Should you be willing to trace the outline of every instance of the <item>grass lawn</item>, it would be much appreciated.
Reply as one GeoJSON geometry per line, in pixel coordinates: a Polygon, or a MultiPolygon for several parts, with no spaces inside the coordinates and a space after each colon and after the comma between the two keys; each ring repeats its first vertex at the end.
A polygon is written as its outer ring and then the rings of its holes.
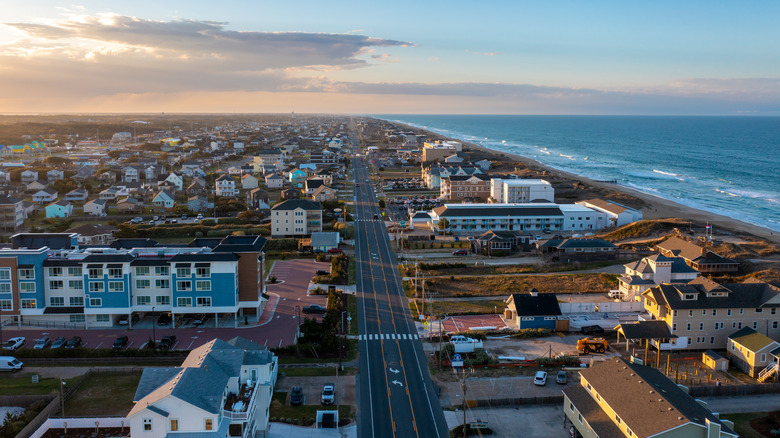
{"type": "Polygon", "coordinates": [[[133,398],[141,377],[141,371],[131,373],[97,373],[91,374],[80,388],[66,401],[65,411],[68,416],[93,416],[97,415],[108,416],[125,416],[133,406],[133,398]]]}
{"type": "MultiPolygon", "coordinates": [[[[466,313],[477,313],[484,314],[493,313],[497,310],[502,312],[506,304],[502,299],[490,300],[468,301],[436,301],[434,298],[433,308],[435,314],[443,314],[454,315],[466,313]]],[[[415,318],[417,315],[417,307],[410,301],[410,308],[415,318]]],[[[430,312],[430,303],[426,298],[426,314],[430,312]]]]}
{"type": "MultiPolygon", "coordinates": [[[[283,373],[287,377],[314,376],[336,376],[337,367],[309,367],[305,368],[281,368],[279,373],[283,373]]],[[[357,371],[357,367],[345,367],[343,371],[339,375],[354,375],[357,371]]]]}
{"type": "Polygon", "coordinates": [[[559,274],[555,275],[533,276],[488,276],[426,279],[426,289],[438,292],[442,297],[495,296],[505,297],[510,294],[535,288],[542,293],[552,292],[561,293],[603,293],[614,288],[616,284],[614,275],[606,274],[559,274]]]}
{"type": "Polygon", "coordinates": [[[5,374],[0,377],[0,394],[5,395],[38,395],[58,393],[60,389],[58,378],[41,378],[38,383],[32,383],[32,379],[33,373],[24,372],[26,373],[13,373],[5,374]]]}
{"type": "Polygon", "coordinates": [[[761,413],[750,413],[728,414],[721,414],[719,418],[733,421],[735,426],[735,431],[745,438],[762,438],[763,435],[754,430],[750,425],[750,422],[755,419],[766,416],[766,411],[761,413]]]}
{"type": "Polygon", "coordinates": [[[350,335],[359,335],[358,319],[357,304],[357,299],[355,295],[348,295],[347,298],[348,305],[347,309],[352,319],[349,326],[350,335]]]}
{"type": "MultiPolygon", "coordinates": [[[[316,412],[319,410],[333,410],[334,406],[306,405],[293,406],[285,404],[287,396],[287,392],[274,392],[270,408],[269,416],[272,418],[285,418],[298,419],[302,422],[308,420],[316,418],[316,412]]],[[[352,409],[349,405],[339,405],[335,407],[339,410],[339,418],[351,418],[354,416],[352,409]]]]}
{"type": "Polygon", "coordinates": [[[349,285],[356,284],[356,278],[357,280],[356,271],[356,261],[354,257],[349,258],[348,267],[348,283],[349,285]]]}

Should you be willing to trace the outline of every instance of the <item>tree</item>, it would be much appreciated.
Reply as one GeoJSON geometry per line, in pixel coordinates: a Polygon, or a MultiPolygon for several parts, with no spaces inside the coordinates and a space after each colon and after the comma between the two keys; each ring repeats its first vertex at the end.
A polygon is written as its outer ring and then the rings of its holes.
{"type": "Polygon", "coordinates": [[[237,218],[245,222],[250,223],[258,223],[266,216],[262,212],[251,210],[247,210],[238,214],[237,218]]]}
{"type": "Polygon", "coordinates": [[[438,228],[443,231],[443,230],[447,230],[450,226],[450,225],[449,221],[445,218],[441,218],[438,223],[438,228]]]}
{"type": "Polygon", "coordinates": [[[384,199],[380,199],[378,202],[378,204],[379,208],[384,209],[386,207],[386,203],[384,199]]]}

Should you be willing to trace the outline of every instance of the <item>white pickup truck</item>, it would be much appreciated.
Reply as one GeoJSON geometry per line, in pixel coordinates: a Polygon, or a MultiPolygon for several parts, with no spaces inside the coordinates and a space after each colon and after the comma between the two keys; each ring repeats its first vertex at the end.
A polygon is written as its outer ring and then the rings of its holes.
{"type": "Polygon", "coordinates": [[[450,343],[453,345],[455,353],[472,353],[479,348],[483,348],[483,342],[476,339],[466,337],[462,335],[456,335],[450,337],[450,343]]]}

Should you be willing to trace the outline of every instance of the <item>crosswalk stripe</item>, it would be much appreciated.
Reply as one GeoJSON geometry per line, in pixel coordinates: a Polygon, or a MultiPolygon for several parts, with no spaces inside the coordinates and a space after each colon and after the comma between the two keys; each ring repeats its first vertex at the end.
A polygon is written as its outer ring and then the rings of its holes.
{"type": "Polygon", "coordinates": [[[396,339],[396,335],[394,334],[391,335],[392,340],[395,340],[396,339]]]}
{"type": "Polygon", "coordinates": [[[407,335],[406,334],[402,334],[402,339],[405,340],[407,339],[407,335]]]}
{"type": "Polygon", "coordinates": [[[418,334],[394,333],[377,333],[375,334],[365,334],[359,335],[359,340],[365,340],[369,341],[378,340],[414,340],[419,339],[418,334]]]}

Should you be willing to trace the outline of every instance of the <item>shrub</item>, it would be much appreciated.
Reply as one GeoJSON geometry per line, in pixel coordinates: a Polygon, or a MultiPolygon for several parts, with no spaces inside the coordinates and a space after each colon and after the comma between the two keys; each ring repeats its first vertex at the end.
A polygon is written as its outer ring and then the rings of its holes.
{"type": "Polygon", "coordinates": [[[272,284],[277,282],[277,277],[275,276],[270,276],[268,277],[269,283],[273,283],[272,284]]]}
{"type": "Polygon", "coordinates": [[[204,219],[200,221],[200,225],[207,226],[212,226],[216,225],[216,221],[213,219],[204,219]]]}

